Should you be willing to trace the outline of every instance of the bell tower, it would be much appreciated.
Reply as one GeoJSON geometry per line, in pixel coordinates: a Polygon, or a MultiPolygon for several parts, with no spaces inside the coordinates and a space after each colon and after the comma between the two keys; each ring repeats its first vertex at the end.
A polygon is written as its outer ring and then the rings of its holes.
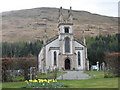
{"type": "Polygon", "coordinates": [[[58,22],[59,34],[63,33],[61,34],[65,33],[63,34],[72,34],[73,32],[72,28],[73,24],[72,12],[71,8],[72,10],[71,6],[69,11],[68,9],[68,16],[66,17],[64,17],[62,11],[63,11],[62,7],[60,7],[59,12],[59,18],[58,22]]]}
{"type": "Polygon", "coordinates": [[[73,20],[72,15],[73,17],[72,13],[72,9],[70,6],[70,10],[68,10],[66,18],[63,14],[62,11],[63,11],[62,7],[60,7],[59,12],[59,19],[58,23],[59,35],[60,45],[62,50],[61,50],[63,54],[72,54],[73,52],[72,48],[73,38],[73,20]]]}

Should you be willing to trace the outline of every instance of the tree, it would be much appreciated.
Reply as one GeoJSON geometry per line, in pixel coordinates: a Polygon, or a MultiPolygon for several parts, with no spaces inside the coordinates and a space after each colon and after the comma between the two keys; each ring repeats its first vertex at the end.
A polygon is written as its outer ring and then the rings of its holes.
{"type": "Polygon", "coordinates": [[[119,52],[120,50],[118,48],[118,35],[114,35],[110,36],[111,35],[107,36],[97,36],[94,38],[95,37],[90,37],[86,38],[88,51],[88,58],[90,61],[90,65],[92,65],[96,64],[97,61],[101,63],[100,64],[103,62],[104,62],[105,53],[110,52],[119,52]]]}
{"type": "Polygon", "coordinates": [[[105,73],[105,77],[116,77],[114,76],[120,77],[120,60],[119,62],[120,53],[106,53],[105,60],[106,66],[105,73]]]}

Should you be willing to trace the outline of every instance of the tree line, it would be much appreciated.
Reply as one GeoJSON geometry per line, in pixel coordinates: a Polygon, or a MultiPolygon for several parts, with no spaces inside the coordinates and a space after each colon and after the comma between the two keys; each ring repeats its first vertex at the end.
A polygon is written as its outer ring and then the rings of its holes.
{"type": "MultiPolygon", "coordinates": [[[[86,42],[88,50],[88,58],[90,61],[90,63],[91,65],[96,64],[96,63],[98,60],[101,64],[104,61],[105,53],[110,52],[118,52],[120,51],[118,43],[119,42],[118,40],[120,39],[118,39],[120,35],[118,34],[114,35],[102,36],[90,37],[86,38],[86,42]]],[[[11,43],[3,42],[2,45],[2,56],[3,58],[8,57],[26,57],[35,56],[37,57],[42,47],[43,43],[43,41],[38,40],[34,42],[19,42],[11,43]]]]}
{"type": "Polygon", "coordinates": [[[120,35],[118,34],[115,35],[101,36],[92,37],[86,38],[86,40],[88,51],[88,58],[90,61],[90,65],[91,65],[95,64],[95,66],[97,61],[101,64],[105,59],[105,55],[108,53],[116,52],[120,52],[120,49],[118,43],[119,45],[119,41],[118,40],[120,39],[118,39],[120,35]]]}
{"type": "Polygon", "coordinates": [[[34,56],[38,56],[39,53],[43,44],[43,41],[38,40],[34,42],[17,42],[13,43],[3,42],[2,45],[2,56],[3,58],[10,57],[27,57],[34,56]]]}

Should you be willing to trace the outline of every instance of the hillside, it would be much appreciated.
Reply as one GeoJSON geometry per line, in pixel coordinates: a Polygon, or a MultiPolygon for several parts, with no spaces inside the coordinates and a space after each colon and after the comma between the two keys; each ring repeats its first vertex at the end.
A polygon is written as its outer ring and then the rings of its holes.
{"type": "MultiPolygon", "coordinates": [[[[58,34],[58,28],[57,30],[58,20],[58,8],[37,8],[33,9],[30,9],[14,11],[7,12],[3,12],[2,15],[2,38],[3,42],[7,41],[8,42],[28,41],[42,40],[43,38],[45,28],[46,30],[47,28],[47,32],[48,38],[50,38],[58,34]]],[[[117,33],[118,29],[117,28],[118,23],[117,25],[117,21],[118,22],[117,18],[113,17],[104,16],[96,14],[93,14],[89,12],[83,11],[76,11],[74,10],[72,11],[73,15],[73,19],[74,25],[73,27],[74,31],[74,35],[78,38],[82,37],[83,33],[82,35],[83,30],[86,37],[90,36],[104,35],[113,34],[117,33]]],[[[67,16],[67,11],[65,8],[63,11],[65,16],[66,14],[67,16]]]]}

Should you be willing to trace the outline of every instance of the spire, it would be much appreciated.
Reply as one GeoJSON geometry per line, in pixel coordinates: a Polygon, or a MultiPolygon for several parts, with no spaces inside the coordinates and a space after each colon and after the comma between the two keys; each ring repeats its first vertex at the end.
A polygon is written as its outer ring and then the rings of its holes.
{"type": "Polygon", "coordinates": [[[72,16],[72,7],[70,5],[70,13],[72,16]]]}
{"type": "Polygon", "coordinates": [[[44,40],[43,43],[45,45],[47,41],[47,35],[46,30],[44,30],[44,34],[43,39],[44,40]]]}
{"type": "Polygon", "coordinates": [[[70,10],[72,10],[72,7],[70,5],[70,10]]]}
{"type": "Polygon", "coordinates": [[[45,18],[44,21],[46,25],[44,31],[43,39],[44,39],[43,45],[44,44],[45,45],[47,41],[47,22],[45,18]]]}
{"type": "Polygon", "coordinates": [[[59,12],[59,22],[62,22],[63,20],[62,8],[63,7],[60,7],[59,12]]]}
{"type": "Polygon", "coordinates": [[[73,20],[72,15],[72,7],[70,5],[70,10],[68,10],[68,21],[72,23],[73,20]]]}
{"type": "Polygon", "coordinates": [[[86,45],[86,40],[84,32],[85,33],[83,30],[82,33],[83,35],[82,36],[84,45],[86,45]]]}

